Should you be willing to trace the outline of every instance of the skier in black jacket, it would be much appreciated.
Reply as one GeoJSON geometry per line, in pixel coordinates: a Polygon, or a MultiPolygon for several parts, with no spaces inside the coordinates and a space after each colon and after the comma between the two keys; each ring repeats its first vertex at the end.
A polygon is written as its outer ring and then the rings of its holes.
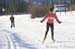
{"type": "Polygon", "coordinates": [[[15,27],[14,19],[13,14],[12,12],[10,19],[11,23],[11,28],[14,27],[15,27]]]}

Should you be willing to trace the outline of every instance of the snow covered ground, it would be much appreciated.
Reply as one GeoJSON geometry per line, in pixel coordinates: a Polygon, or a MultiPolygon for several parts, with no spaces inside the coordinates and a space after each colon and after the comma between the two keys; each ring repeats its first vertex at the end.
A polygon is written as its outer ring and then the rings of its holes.
{"type": "Polygon", "coordinates": [[[18,15],[14,15],[15,19],[15,25],[16,27],[11,29],[10,26],[10,20],[9,19],[10,15],[8,15],[0,16],[0,49],[75,49],[75,37],[74,39],[75,35],[75,32],[74,34],[75,30],[75,25],[74,27],[75,23],[75,20],[74,22],[75,18],[75,11],[71,12],[66,12],[66,15],[63,11],[60,15],[60,13],[57,13],[57,15],[60,21],[61,19],[62,23],[60,24],[59,24],[55,21],[54,27],[56,28],[54,28],[55,30],[54,29],[55,35],[54,33],[55,39],[57,41],[53,42],[52,43],[51,36],[51,32],[49,31],[47,38],[44,44],[42,44],[42,40],[43,40],[46,28],[45,29],[46,22],[42,23],[40,23],[40,22],[42,18],[38,18],[32,19],[30,17],[31,15],[30,14],[18,15]]]}

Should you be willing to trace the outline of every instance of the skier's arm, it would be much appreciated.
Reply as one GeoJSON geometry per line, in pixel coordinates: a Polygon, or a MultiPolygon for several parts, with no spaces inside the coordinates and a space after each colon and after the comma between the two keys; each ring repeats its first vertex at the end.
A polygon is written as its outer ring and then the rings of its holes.
{"type": "Polygon", "coordinates": [[[55,13],[55,18],[59,24],[60,23],[62,22],[60,21],[59,20],[56,15],[55,13]]]}
{"type": "Polygon", "coordinates": [[[46,17],[47,19],[48,14],[47,13],[41,21],[41,24],[44,20],[45,22],[46,17]]]}

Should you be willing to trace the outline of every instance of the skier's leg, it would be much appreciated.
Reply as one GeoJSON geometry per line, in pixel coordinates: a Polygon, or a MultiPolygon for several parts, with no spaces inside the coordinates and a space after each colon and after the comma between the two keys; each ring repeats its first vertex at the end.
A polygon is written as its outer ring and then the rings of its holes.
{"type": "Polygon", "coordinates": [[[47,22],[46,29],[46,30],[44,38],[42,43],[44,43],[45,40],[47,36],[49,29],[49,24],[47,22]]]}
{"type": "Polygon", "coordinates": [[[51,38],[54,42],[55,41],[54,38],[54,24],[51,24],[51,38]]]}
{"type": "Polygon", "coordinates": [[[15,24],[13,22],[13,27],[15,27],[15,24]]]}
{"type": "Polygon", "coordinates": [[[15,28],[15,23],[14,26],[15,28]]]}
{"type": "Polygon", "coordinates": [[[11,21],[11,27],[12,29],[12,25],[13,25],[11,21]]]}
{"type": "Polygon", "coordinates": [[[12,29],[12,25],[11,23],[11,27],[12,29]]]}

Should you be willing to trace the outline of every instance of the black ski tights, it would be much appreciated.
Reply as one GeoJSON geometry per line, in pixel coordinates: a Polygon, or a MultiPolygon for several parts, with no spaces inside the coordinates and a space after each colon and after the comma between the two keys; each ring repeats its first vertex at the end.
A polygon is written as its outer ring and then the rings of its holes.
{"type": "Polygon", "coordinates": [[[43,42],[43,44],[47,36],[49,29],[50,26],[51,30],[51,39],[54,40],[54,24],[53,23],[51,24],[47,23],[46,28],[46,30],[43,42]]]}

